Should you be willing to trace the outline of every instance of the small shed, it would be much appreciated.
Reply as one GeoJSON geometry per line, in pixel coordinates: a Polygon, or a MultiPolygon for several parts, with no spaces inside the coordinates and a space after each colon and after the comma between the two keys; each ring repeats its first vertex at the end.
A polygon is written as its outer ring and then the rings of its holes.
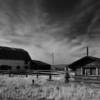
{"type": "Polygon", "coordinates": [[[74,71],[76,76],[100,76],[100,58],[98,58],[90,56],[86,56],[76,61],[69,65],[69,69],[70,68],[74,71]]]}

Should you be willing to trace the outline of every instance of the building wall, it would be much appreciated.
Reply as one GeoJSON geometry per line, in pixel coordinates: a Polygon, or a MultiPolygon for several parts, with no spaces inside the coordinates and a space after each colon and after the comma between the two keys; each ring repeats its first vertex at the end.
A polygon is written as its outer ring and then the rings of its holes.
{"type": "Polygon", "coordinates": [[[12,71],[13,70],[16,70],[19,65],[21,70],[24,69],[25,65],[26,65],[24,60],[0,60],[0,66],[4,65],[11,66],[12,71]]]}
{"type": "Polygon", "coordinates": [[[81,75],[82,72],[80,71],[82,71],[81,68],[77,68],[76,71],[76,75],[81,75]]]}

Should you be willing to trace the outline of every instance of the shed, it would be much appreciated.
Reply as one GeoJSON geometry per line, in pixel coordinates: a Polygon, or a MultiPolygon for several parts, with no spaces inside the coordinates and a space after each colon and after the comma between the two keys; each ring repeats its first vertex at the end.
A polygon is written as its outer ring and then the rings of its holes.
{"type": "Polygon", "coordinates": [[[86,56],[70,64],[69,67],[70,68],[74,71],[76,75],[88,76],[97,75],[97,76],[100,75],[100,58],[90,56],[86,56]]]}

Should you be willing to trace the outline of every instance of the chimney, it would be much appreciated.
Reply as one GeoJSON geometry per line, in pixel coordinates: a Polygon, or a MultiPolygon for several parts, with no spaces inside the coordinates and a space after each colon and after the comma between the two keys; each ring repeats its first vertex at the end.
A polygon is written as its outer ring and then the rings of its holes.
{"type": "Polygon", "coordinates": [[[87,56],[89,56],[89,48],[87,46],[87,56]]]}

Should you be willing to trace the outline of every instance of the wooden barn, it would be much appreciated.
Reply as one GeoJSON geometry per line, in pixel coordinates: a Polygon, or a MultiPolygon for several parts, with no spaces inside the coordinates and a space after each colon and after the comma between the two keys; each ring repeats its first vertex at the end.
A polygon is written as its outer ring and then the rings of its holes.
{"type": "Polygon", "coordinates": [[[75,71],[75,79],[79,81],[83,81],[81,80],[85,81],[83,80],[87,81],[86,80],[90,82],[90,81],[94,82],[93,81],[95,82],[99,80],[100,82],[100,58],[98,58],[90,56],[86,56],[76,61],[69,65],[69,69],[70,67],[74,73],[75,71]]]}
{"type": "Polygon", "coordinates": [[[51,70],[51,65],[41,61],[36,60],[32,60],[30,64],[30,69],[33,70],[51,70]]]}
{"type": "Polygon", "coordinates": [[[17,71],[24,70],[28,69],[29,65],[29,63],[31,60],[30,56],[29,56],[28,52],[23,49],[16,48],[4,47],[1,46],[0,49],[0,71],[7,71],[8,70],[13,71],[17,71]]]}

